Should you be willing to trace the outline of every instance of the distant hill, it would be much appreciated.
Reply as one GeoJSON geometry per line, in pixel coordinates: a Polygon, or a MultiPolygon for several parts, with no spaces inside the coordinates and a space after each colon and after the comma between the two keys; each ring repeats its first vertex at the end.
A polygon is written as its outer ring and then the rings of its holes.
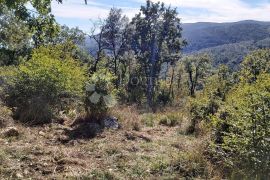
{"type": "Polygon", "coordinates": [[[243,58],[245,56],[251,51],[261,48],[270,48],[270,22],[266,22],[254,21],[249,20],[247,21],[243,21],[231,23],[197,23],[183,24],[183,36],[188,42],[188,46],[184,50],[185,54],[205,52],[210,54],[213,58],[213,63],[216,67],[221,64],[225,64],[229,65],[233,69],[237,69],[243,58]]]}
{"type": "Polygon", "coordinates": [[[248,21],[239,21],[241,22],[227,23],[201,23],[183,24],[183,36],[190,44],[185,48],[185,52],[191,52],[201,50],[201,49],[213,47],[226,44],[237,43],[244,41],[258,41],[270,37],[270,22],[248,21]]]}
{"type": "Polygon", "coordinates": [[[239,64],[242,62],[243,58],[247,55],[252,51],[259,49],[266,48],[270,48],[270,38],[268,38],[258,41],[243,41],[238,43],[234,43],[217,46],[209,48],[202,49],[198,51],[194,51],[193,53],[207,53],[212,57],[213,61],[213,65],[216,67],[220,65],[220,64],[224,64],[228,65],[231,69],[235,70],[239,68],[239,64]]]}

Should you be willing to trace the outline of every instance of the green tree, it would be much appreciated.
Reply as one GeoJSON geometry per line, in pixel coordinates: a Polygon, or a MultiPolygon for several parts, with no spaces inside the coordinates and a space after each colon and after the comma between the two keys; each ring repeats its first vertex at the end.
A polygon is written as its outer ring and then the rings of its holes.
{"type": "Polygon", "coordinates": [[[199,82],[207,73],[208,68],[210,63],[210,58],[207,54],[204,54],[200,55],[196,55],[190,56],[185,58],[183,62],[184,62],[186,72],[188,75],[189,81],[188,79],[189,86],[189,90],[190,96],[195,97],[195,91],[197,87],[199,82]]]}
{"type": "MultiPolygon", "coordinates": [[[[223,94],[225,95],[223,106],[212,117],[212,122],[216,131],[216,144],[222,147],[227,157],[226,159],[233,175],[237,178],[246,178],[265,179],[269,176],[270,168],[269,160],[270,156],[269,152],[270,144],[269,138],[270,134],[270,125],[269,121],[270,117],[270,77],[268,56],[269,50],[259,50],[247,56],[241,65],[242,68],[239,73],[240,80],[234,81],[233,83],[238,82],[233,85],[227,80],[225,84],[221,83],[220,79],[216,80],[216,83],[223,85],[223,94]]],[[[223,69],[218,75],[224,79],[228,79],[228,77],[223,69]]]]}
{"type": "Polygon", "coordinates": [[[259,50],[255,51],[249,55],[245,58],[241,65],[241,71],[240,75],[242,80],[249,82],[257,81],[256,80],[258,75],[260,75],[260,73],[270,73],[270,50],[268,49],[264,49],[266,50],[259,50]]]}
{"type": "MultiPolygon", "coordinates": [[[[20,20],[27,23],[27,24],[34,35],[33,37],[34,43],[36,47],[42,43],[45,39],[49,39],[53,37],[58,30],[58,27],[54,18],[54,17],[51,12],[51,0],[44,0],[40,1],[36,0],[11,0],[13,1],[5,0],[1,0],[0,3],[0,9],[6,9],[11,12],[20,20]],[[27,3],[30,3],[34,9],[33,10],[28,8],[27,7],[27,3]]],[[[59,0],[59,3],[63,1],[59,0]]],[[[1,14],[4,12],[2,11],[0,13],[1,14]]]]}
{"type": "Polygon", "coordinates": [[[128,19],[127,17],[122,15],[122,9],[112,8],[106,20],[105,19],[103,38],[104,44],[105,42],[106,50],[109,51],[111,55],[112,53],[113,67],[113,71],[115,75],[115,76],[119,76],[119,63],[120,57],[124,52],[125,42],[123,34],[128,23],[128,19]]]}
{"type": "Polygon", "coordinates": [[[146,1],[146,6],[142,6],[139,14],[134,17],[131,23],[135,29],[132,42],[132,48],[136,55],[147,78],[147,89],[146,87],[148,105],[151,107],[154,107],[153,101],[155,94],[156,80],[159,75],[161,68],[162,63],[166,61],[172,61],[172,56],[178,55],[182,49],[185,43],[182,38],[182,30],[180,22],[180,18],[178,16],[177,10],[170,7],[165,7],[164,3],[154,3],[149,0],[146,1]],[[170,53],[163,53],[167,50],[170,53]]]}
{"type": "Polygon", "coordinates": [[[50,15],[43,16],[45,15],[40,15],[36,17],[32,17],[28,19],[28,25],[32,33],[32,38],[34,43],[34,47],[37,47],[42,46],[48,44],[53,44],[55,38],[59,35],[60,31],[60,27],[58,23],[55,20],[53,15],[51,13],[50,15]]]}
{"type": "MultiPolygon", "coordinates": [[[[73,36],[73,41],[75,33],[78,33],[75,35],[83,34],[77,29],[68,29],[64,26],[60,31],[60,26],[56,22],[55,18],[51,11],[51,0],[41,0],[43,1],[35,0],[11,0],[13,1],[5,0],[0,0],[0,16],[6,13],[6,11],[11,12],[17,19],[17,21],[21,21],[27,26],[28,30],[31,34],[34,46],[36,47],[47,44],[51,44],[55,40],[56,40],[58,36],[64,36],[63,32],[69,31],[68,37],[70,38],[73,36]],[[29,9],[27,6],[27,3],[32,5],[33,9],[29,9]]],[[[55,0],[62,4],[62,0],[55,0]]],[[[84,2],[87,3],[87,1],[84,2]]],[[[78,41],[78,35],[77,38],[78,41]]]]}
{"type": "Polygon", "coordinates": [[[21,56],[26,56],[29,52],[31,45],[31,33],[29,33],[30,30],[26,23],[22,21],[17,17],[15,15],[13,12],[7,10],[7,8],[3,8],[1,13],[0,16],[0,66],[3,65],[7,65],[18,64],[19,58],[21,56]]]}
{"type": "MultiPolygon", "coordinates": [[[[51,12],[51,2],[52,0],[14,0],[0,0],[0,14],[3,6],[7,6],[9,9],[13,9],[17,12],[15,13],[22,18],[24,18],[28,16],[30,12],[29,11],[26,6],[29,2],[38,12],[39,13],[43,15],[48,14],[51,12]]],[[[63,3],[63,0],[54,0],[60,3],[63,3]]],[[[85,4],[87,4],[87,0],[84,0],[85,4]]]]}
{"type": "Polygon", "coordinates": [[[71,42],[76,45],[83,45],[85,41],[85,36],[86,34],[81,30],[78,27],[74,28],[69,28],[68,26],[64,25],[62,26],[61,26],[59,34],[56,37],[53,41],[54,44],[62,44],[70,41],[71,42]]]}

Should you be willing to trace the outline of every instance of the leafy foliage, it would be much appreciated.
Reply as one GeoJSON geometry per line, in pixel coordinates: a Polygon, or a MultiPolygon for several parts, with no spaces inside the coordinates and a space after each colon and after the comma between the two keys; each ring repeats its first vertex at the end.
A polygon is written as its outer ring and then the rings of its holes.
{"type": "Polygon", "coordinates": [[[188,79],[189,86],[190,96],[195,96],[195,90],[196,90],[200,80],[204,78],[206,76],[208,67],[209,67],[210,61],[210,57],[206,54],[201,54],[203,55],[194,56],[190,56],[185,58],[184,60],[184,64],[186,72],[188,75],[189,81],[188,79]]]}
{"type": "Polygon", "coordinates": [[[241,65],[242,65],[241,75],[243,81],[251,82],[256,81],[258,75],[259,75],[262,73],[270,73],[270,50],[268,49],[264,50],[259,50],[252,53],[246,57],[241,65]]]}
{"type": "MultiPolygon", "coordinates": [[[[142,122],[145,126],[153,127],[158,124],[170,127],[179,126],[190,120],[188,129],[189,133],[193,133],[204,128],[213,130],[212,137],[215,150],[223,153],[223,159],[232,172],[242,178],[244,173],[249,177],[265,179],[269,176],[270,163],[269,144],[270,94],[270,51],[266,49],[253,52],[246,57],[240,67],[240,71],[232,73],[230,69],[238,70],[238,65],[249,52],[258,48],[269,48],[269,23],[247,22],[221,24],[199,23],[194,26],[187,24],[183,26],[191,29],[191,35],[185,34],[191,43],[185,52],[202,51],[183,57],[181,53],[186,42],[182,37],[182,25],[176,9],[167,6],[163,3],[147,0],[146,5],[141,7],[140,12],[129,22],[120,9],[112,8],[106,19],[100,21],[93,29],[91,35],[93,46],[97,46],[92,58],[84,51],[80,49],[85,40],[85,34],[77,28],[60,27],[56,22],[51,11],[51,0],[38,1],[34,0],[12,1],[0,0],[0,65],[15,65],[0,68],[0,95],[12,109],[16,117],[23,122],[33,124],[49,122],[62,107],[63,99],[78,99],[80,103],[84,102],[87,120],[99,121],[107,115],[111,107],[116,104],[116,96],[120,96],[122,103],[135,103],[139,105],[147,105],[155,112],[168,105],[174,106],[178,109],[189,112],[165,113],[161,116],[143,111],[142,122]],[[211,67],[211,57],[215,68],[223,63],[230,66],[220,66],[218,70],[211,67]],[[36,12],[27,9],[27,3],[31,4],[36,12]],[[89,69],[87,73],[86,63],[89,69]]],[[[209,163],[200,152],[193,158],[194,152],[178,158],[175,163],[162,162],[154,163],[150,173],[161,174],[169,169],[185,176],[204,177],[206,170],[204,164],[209,163]],[[194,163],[188,164],[187,161],[194,158],[194,163]],[[182,166],[183,162],[189,166],[182,166]]],[[[138,114],[132,118],[125,114],[126,119],[130,118],[133,122],[133,129],[139,130],[138,114]]],[[[90,125],[76,129],[80,131],[89,131],[90,126],[94,129],[100,127],[90,125]]],[[[79,123],[85,119],[78,118],[79,123]]],[[[178,149],[183,147],[174,146],[178,149]]]]}
{"type": "Polygon", "coordinates": [[[173,63],[179,59],[180,52],[185,44],[185,42],[182,38],[182,29],[180,23],[180,18],[177,17],[178,14],[176,10],[169,7],[165,7],[164,3],[154,3],[149,0],[146,0],[146,6],[141,7],[140,13],[135,16],[130,24],[134,26],[134,33],[132,39],[132,49],[135,53],[141,66],[147,81],[146,93],[148,104],[152,109],[154,106],[155,89],[157,84],[156,80],[161,70],[161,66],[164,62],[168,62],[173,63]]]}
{"type": "Polygon", "coordinates": [[[18,71],[13,79],[13,84],[8,91],[8,101],[11,107],[16,107],[16,114],[18,119],[24,122],[36,124],[37,123],[42,123],[51,120],[52,114],[60,100],[61,97],[81,96],[82,94],[83,86],[86,79],[85,74],[85,69],[76,62],[68,55],[61,57],[61,51],[58,50],[62,45],[58,45],[54,51],[54,45],[49,48],[41,47],[33,51],[32,56],[30,60],[18,66],[18,71]]]}
{"type": "Polygon", "coordinates": [[[241,21],[234,23],[201,23],[187,24],[183,24],[184,32],[183,30],[183,35],[189,43],[185,50],[187,52],[192,52],[207,48],[228,44],[243,42],[248,41],[259,41],[269,37],[269,29],[270,25],[268,22],[248,21],[241,21]]]}
{"type": "MultiPolygon", "coordinates": [[[[269,134],[269,117],[270,101],[269,94],[270,96],[269,81],[269,50],[260,50],[254,52],[247,56],[242,64],[242,69],[239,74],[241,82],[235,81],[236,84],[230,89],[225,91],[225,96],[223,105],[219,109],[211,118],[216,132],[215,142],[223,148],[228,157],[226,160],[235,175],[243,178],[249,176],[262,178],[263,179],[269,175],[269,153],[267,149],[269,149],[270,143],[268,140],[269,134]],[[242,170],[245,173],[241,173],[242,170]]],[[[228,84],[224,87],[230,87],[228,84]]]]}
{"type": "Polygon", "coordinates": [[[241,83],[231,91],[227,99],[225,108],[226,116],[224,117],[219,117],[218,121],[228,124],[227,132],[224,133],[224,140],[223,147],[230,155],[229,157],[232,162],[232,167],[238,167],[239,170],[244,169],[246,174],[252,175],[254,177],[258,177],[263,178],[267,177],[270,169],[269,159],[270,155],[269,152],[270,144],[269,139],[270,131],[270,125],[269,121],[270,117],[270,83],[270,74],[261,74],[255,83],[251,84],[245,83],[241,83]]]}
{"type": "Polygon", "coordinates": [[[26,23],[22,21],[13,13],[9,11],[5,8],[3,8],[3,12],[0,15],[0,66],[18,64],[19,62],[19,57],[27,55],[29,53],[29,49],[31,45],[30,41],[31,37],[29,32],[30,30],[26,23]]]}
{"type": "Polygon", "coordinates": [[[108,109],[116,104],[116,101],[115,96],[117,92],[114,85],[113,81],[115,80],[115,75],[114,77],[111,73],[104,70],[100,70],[93,74],[88,81],[85,88],[86,95],[85,98],[85,107],[87,114],[87,118],[91,119],[92,120],[99,120],[105,116],[107,115],[107,113],[108,109]]]}

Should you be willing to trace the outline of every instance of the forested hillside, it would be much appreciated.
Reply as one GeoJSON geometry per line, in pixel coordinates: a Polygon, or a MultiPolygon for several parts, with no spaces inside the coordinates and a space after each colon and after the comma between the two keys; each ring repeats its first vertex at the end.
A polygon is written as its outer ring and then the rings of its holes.
{"type": "Polygon", "coordinates": [[[186,38],[189,43],[189,45],[185,48],[185,52],[192,52],[200,50],[205,48],[209,48],[226,44],[240,43],[246,41],[254,41],[256,42],[270,37],[270,22],[248,21],[239,21],[241,22],[229,23],[201,23],[187,24],[183,24],[183,37],[186,38]]]}
{"type": "Polygon", "coordinates": [[[234,43],[222,45],[210,48],[206,48],[193,53],[208,53],[213,59],[213,64],[216,68],[220,65],[224,64],[228,65],[231,69],[236,70],[240,67],[239,66],[243,60],[246,55],[255,50],[267,48],[270,48],[270,38],[268,38],[258,41],[243,41],[238,43],[234,43]]]}
{"type": "MultiPolygon", "coordinates": [[[[92,29],[87,33],[79,29],[59,24],[52,11],[51,3],[58,3],[66,11],[63,4],[69,1],[0,0],[0,179],[89,179],[93,180],[158,179],[248,179],[268,180],[270,176],[270,70],[269,22],[246,21],[235,23],[210,23],[182,24],[178,9],[156,1],[147,0],[130,20],[121,8],[113,7],[105,14],[103,19],[95,19],[91,25],[92,29]]],[[[87,1],[81,0],[80,6],[87,7],[87,1]]]]}
{"type": "Polygon", "coordinates": [[[248,21],[239,21],[241,22],[229,23],[201,23],[183,24],[183,37],[187,39],[188,45],[183,51],[188,54],[199,53],[207,53],[212,56],[213,60],[213,65],[216,67],[222,64],[226,64],[232,69],[238,69],[240,64],[245,56],[252,51],[262,48],[270,48],[270,22],[248,21]]]}

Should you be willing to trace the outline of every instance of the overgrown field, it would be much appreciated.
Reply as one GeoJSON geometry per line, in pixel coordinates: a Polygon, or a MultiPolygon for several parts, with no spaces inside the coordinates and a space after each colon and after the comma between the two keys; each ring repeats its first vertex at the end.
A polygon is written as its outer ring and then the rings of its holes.
{"type": "Polygon", "coordinates": [[[151,114],[139,114],[134,107],[126,107],[121,110],[115,109],[113,113],[117,116],[121,115],[125,117],[119,120],[122,126],[120,130],[105,129],[93,138],[73,138],[69,137],[69,132],[73,130],[68,124],[72,122],[66,121],[63,125],[55,123],[38,127],[26,127],[19,124],[13,124],[12,126],[17,128],[19,135],[12,137],[5,137],[1,136],[0,141],[1,146],[0,155],[0,175],[1,179],[23,179],[27,178],[40,179],[62,179],[64,178],[73,179],[157,179],[200,178],[204,179],[213,178],[219,179],[221,177],[218,170],[210,162],[207,158],[208,135],[185,135],[186,119],[180,114],[174,114],[176,123],[172,126],[159,124],[163,122],[161,117],[168,117],[165,113],[151,114]]]}
{"type": "MultiPolygon", "coordinates": [[[[165,3],[148,0],[130,21],[120,8],[111,8],[106,18],[93,21],[91,32],[86,33],[77,28],[71,28],[58,24],[51,10],[51,0],[38,1],[28,0],[0,0],[0,179],[237,179],[245,179],[268,180],[270,176],[270,50],[263,46],[241,58],[233,59],[227,51],[221,54],[223,60],[217,61],[218,57],[212,58],[214,54],[207,51],[183,55],[183,50],[188,43],[182,36],[183,29],[178,11],[165,3]],[[86,37],[91,37],[91,48],[85,50],[86,37]],[[29,4],[35,9],[30,11],[29,4]]],[[[247,30],[243,27],[244,32],[253,31],[257,37],[269,36],[266,25],[263,31],[254,31],[253,26],[247,30]]],[[[234,52],[240,56],[246,54],[245,49],[235,47],[234,52]]],[[[248,38],[246,34],[230,29],[233,34],[237,32],[242,40],[248,38]]],[[[60,3],[66,3],[61,0],[56,0],[60,3]]]]}

